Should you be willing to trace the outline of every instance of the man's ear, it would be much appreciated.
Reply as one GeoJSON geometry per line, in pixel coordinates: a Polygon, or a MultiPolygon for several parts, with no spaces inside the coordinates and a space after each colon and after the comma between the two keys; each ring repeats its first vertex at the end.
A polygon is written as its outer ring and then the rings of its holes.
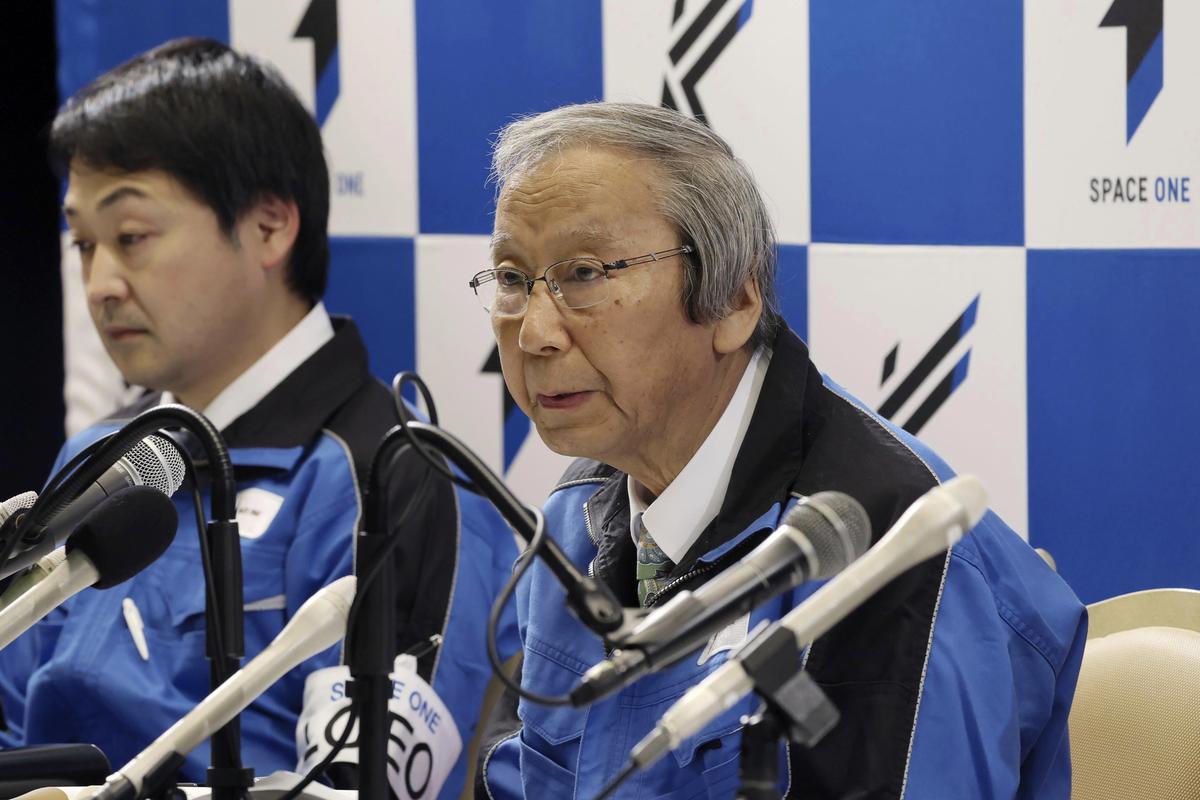
{"type": "Polygon", "coordinates": [[[763,311],[761,294],[755,278],[751,276],[743,284],[733,301],[733,308],[727,316],[716,323],[714,330],[714,349],[721,354],[733,353],[743,348],[753,335],[763,311]]]}
{"type": "Polygon", "coordinates": [[[273,195],[263,195],[246,216],[243,232],[251,236],[260,254],[260,262],[264,269],[273,270],[283,267],[287,262],[299,232],[300,222],[298,206],[294,200],[285,200],[273,195]]]}

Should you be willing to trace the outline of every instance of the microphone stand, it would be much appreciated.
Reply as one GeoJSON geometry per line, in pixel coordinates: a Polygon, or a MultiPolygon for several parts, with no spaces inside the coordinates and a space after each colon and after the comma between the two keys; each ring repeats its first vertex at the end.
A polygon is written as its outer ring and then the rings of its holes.
{"type": "Polygon", "coordinates": [[[400,452],[412,445],[408,441],[388,435],[384,439],[373,456],[364,497],[364,522],[357,536],[355,571],[359,584],[361,609],[349,634],[347,661],[351,675],[348,693],[357,712],[359,757],[358,774],[358,795],[363,800],[388,800],[390,790],[387,778],[387,752],[391,722],[388,705],[392,692],[391,673],[395,657],[396,593],[394,570],[384,565],[369,582],[363,579],[380,558],[395,558],[386,550],[392,533],[389,529],[390,510],[387,483],[391,465],[400,452]]]}
{"type": "MultiPolygon", "coordinates": [[[[359,719],[359,796],[365,800],[386,800],[389,789],[386,774],[390,713],[387,706],[392,690],[390,674],[393,666],[395,618],[395,587],[390,570],[384,567],[362,594],[363,609],[351,634],[347,657],[353,684],[351,695],[359,719]]],[[[388,542],[386,475],[394,457],[405,447],[429,447],[455,465],[494,506],[518,535],[528,542],[536,534],[537,519],[475,454],[451,434],[435,425],[413,420],[392,428],[383,439],[373,458],[365,502],[363,527],[358,536],[357,569],[365,573],[388,542]]],[[[617,630],[624,621],[624,609],[604,584],[579,572],[553,540],[544,536],[543,560],[567,591],[567,603],[584,624],[601,635],[617,630]]]]}
{"type": "MultiPolygon", "coordinates": [[[[236,498],[233,469],[225,443],[212,423],[200,413],[179,404],[169,404],[146,410],[105,441],[86,462],[54,489],[40,498],[23,521],[19,534],[40,523],[72,500],[146,435],[168,427],[179,427],[195,435],[204,450],[211,476],[210,518],[203,533],[209,545],[215,595],[206,594],[206,653],[210,663],[211,688],[216,689],[224,678],[237,670],[244,652],[242,561],[236,513],[236,498]],[[215,637],[216,630],[222,631],[222,642],[215,637]]],[[[241,765],[239,717],[235,715],[227,724],[213,735],[208,779],[215,800],[238,800],[245,789],[253,784],[253,769],[241,765]]],[[[145,795],[154,794],[161,787],[146,785],[145,795]]],[[[173,776],[162,774],[159,784],[173,776]]]]}
{"type": "Polygon", "coordinates": [[[788,741],[811,749],[839,722],[839,712],[809,674],[804,671],[793,634],[784,627],[774,626],[762,635],[755,637],[738,652],[741,665],[753,680],[755,691],[764,701],[753,715],[742,718],[743,728],[740,753],[739,786],[736,795],[737,800],[775,800],[779,797],[779,741],[788,741]]]}

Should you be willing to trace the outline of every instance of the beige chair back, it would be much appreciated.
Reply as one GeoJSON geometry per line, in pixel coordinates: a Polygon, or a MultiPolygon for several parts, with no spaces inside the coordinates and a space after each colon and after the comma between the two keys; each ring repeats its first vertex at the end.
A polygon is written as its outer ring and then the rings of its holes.
{"type": "Polygon", "coordinates": [[[1072,800],[1200,800],[1200,590],[1165,589],[1136,592],[1089,605],[1089,634],[1070,719],[1070,733],[1073,779],[1072,800]]]}

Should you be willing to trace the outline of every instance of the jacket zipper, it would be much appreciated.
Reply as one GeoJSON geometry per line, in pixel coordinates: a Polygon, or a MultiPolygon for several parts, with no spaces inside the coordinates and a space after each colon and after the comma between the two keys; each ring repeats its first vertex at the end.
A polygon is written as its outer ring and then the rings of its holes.
{"type": "Polygon", "coordinates": [[[655,606],[681,584],[715,569],[722,562],[716,561],[694,569],[685,574],[674,579],[669,583],[658,593],[653,598],[646,606],[648,608],[655,606]]]}
{"type": "Polygon", "coordinates": [[[590,509],[588,504],[586,501],[583,506],[585,528],[588,536],[594,547],[599,548],[599,542],[593,530],[590,515],[590,509]]]}

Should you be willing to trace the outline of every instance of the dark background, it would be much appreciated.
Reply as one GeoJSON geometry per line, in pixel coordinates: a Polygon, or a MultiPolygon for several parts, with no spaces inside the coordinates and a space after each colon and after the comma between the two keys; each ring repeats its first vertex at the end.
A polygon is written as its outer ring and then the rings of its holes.
{"type": "Polygon", "coordinates": [[[57,55],[53,1],[36,1],[0,3],[0,111],[0,148],[3,179],[0,183],[0,257],[5,277],[0,295],[0,475],[0,500],[43,485],[64,436],[62,317],[58,210],[59,188],[46,157],[47,127],[58,105],[56,78],[57,55]]]}

